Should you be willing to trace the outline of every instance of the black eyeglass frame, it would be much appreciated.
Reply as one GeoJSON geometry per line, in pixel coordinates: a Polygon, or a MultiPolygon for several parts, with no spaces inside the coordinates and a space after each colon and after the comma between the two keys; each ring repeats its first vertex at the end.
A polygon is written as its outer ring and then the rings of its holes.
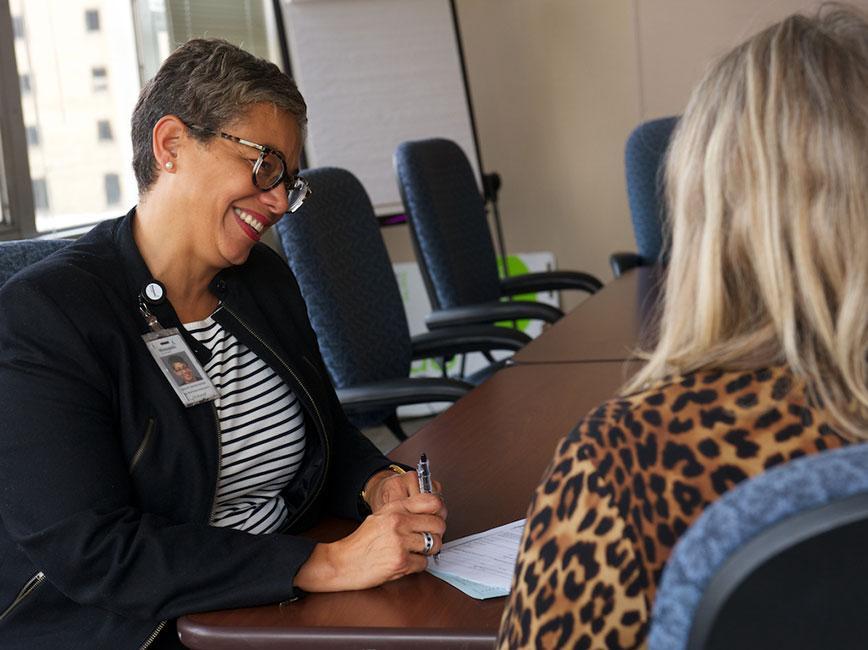
{"type": "Polygon", "coordinates": [[[188,128],[208,135],[219,136],[230,141],[259,150],[259,155],[253,166],[251,178],[254,186],[262,192],[268,192],[282,182],[286,186],[289,213],[295,212],[312,193],[309,185],[305,179],[295,174],[288,175],[286,160],[280,151],[221,131],[219,133],[209,129],[195,125],[184,124],[188,128]],[[273,154],[280,160],[282,167],[275,180],[266,187],[261,187],[257,181],[257,173],[268,154],[273,154]],[[300,198],[293,202],[289,200],[292,191],[300,192],[300,198]]]}

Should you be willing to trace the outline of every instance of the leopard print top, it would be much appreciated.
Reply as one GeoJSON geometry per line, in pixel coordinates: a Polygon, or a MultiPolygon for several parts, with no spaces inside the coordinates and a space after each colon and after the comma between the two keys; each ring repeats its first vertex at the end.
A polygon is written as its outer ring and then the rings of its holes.
{"type": "Polygon", "coordinates": [[[705,371],[672,379],[639,393],[608,401],[587,415],[560,444],[532,499],[499,638],[499,648],[633,648],[644,647],[651,605],[664,566],[676,541],[706,506],[736,484],[775,465],[803,455],[841,446],[846,442],[831,425],[825,412],[809,403],[804,386],[783,367],[745,372],[705,371]]]}

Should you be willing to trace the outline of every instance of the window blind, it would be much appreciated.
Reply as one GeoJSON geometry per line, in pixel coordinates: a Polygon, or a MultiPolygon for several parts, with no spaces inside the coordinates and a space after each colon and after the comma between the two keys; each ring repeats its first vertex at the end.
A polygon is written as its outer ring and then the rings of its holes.
{"type": "Polygon", "coordinates": [[[259,57],[275,61],[269,37],[272,10],[267,0],[165,0],[167,23],[172,49],[191,38],[212,37],[224,39],[246,50],[259,57]]]}

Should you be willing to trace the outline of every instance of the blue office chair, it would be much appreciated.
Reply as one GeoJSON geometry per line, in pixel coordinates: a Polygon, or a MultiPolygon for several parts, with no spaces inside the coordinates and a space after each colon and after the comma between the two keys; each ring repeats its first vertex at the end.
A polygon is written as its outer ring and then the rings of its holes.
{"type": "Polygon", "coordinates": [[[518,350],[530,339],[525,334],[496,327],[477,327],[425,333],[411,338],[399,288],[368,195],[359,181],[348,171],[335,168],[307,169],[300,174],[311,184],[312,194],[297,212],[285,216],[276,226],[281,245],[300,286],[323,357],[336,387],[339,399],[353,422],[359,427],[385,423],[400,440],[405,438],[395,414],[396,406],[407,404],[457,400],[489,373],[484,372],[461,380],[445,378],[409,378],[411,362],[419,358],[446,358],[471,351],[518,350]]]}
{"type": "Polygon", "coordinates": [[[59,239],[53,240],[35,239],[0,242],[0,286],[4,285],[9,278],[20,270],[38,261],[69,244],[71,240],[59,239]]]}
{"type": "Polygon", "coordinates": [[[429,328],[530,318],[553,322],[564,314],[550,305],[533,302],[500,302],[502,297],[534,292],[573,289],[594,293],[604,285],[596,278],[586,273],[571,271],[557,271],[534,273],[500,279],[496,256],[486,218],[485,205],[467,157],[457,144],[444,138],[403,142],[395,152],[394,161],[402,198],[408,217],[413,244],[434,313],[425,320],[429,328]]]}
{"type": "Polygon", "coordinates": [[[814,648],[864,648],[868,637],[868,552],[868,444],[860,444],[801,458],[776,467],[735,487],[708,507],[677,544],[666,567],[654,602],[649,640],[649,650],[687,650],[784,648],[795,650],[814,648]]]}
{"type": "Polygon", "coordinates": [[[660,260],[664,243],[665,213],[665,203],[663,191],[663,165],[673,131],[678,121],[679,117],[669,117],[643,122],[629,135],[625,148],[625,165],[628,199],[638,252],[627,252],[613,253],[610,257],[610,264],[616,277],[631,268],[655,264],[660,260]]]}

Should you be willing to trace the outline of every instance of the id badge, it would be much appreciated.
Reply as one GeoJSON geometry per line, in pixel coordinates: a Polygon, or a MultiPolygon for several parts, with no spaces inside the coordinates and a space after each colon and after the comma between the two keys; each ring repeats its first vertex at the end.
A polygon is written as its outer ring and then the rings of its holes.
{"type": "Polygon", "coordinates": [[[170,385],[184,405],[188,407],[216,399],[219,395],[217,390],[192,352],[177,328],[169,328],[151,332],[141,335],[148,349],[170,385]]]}

